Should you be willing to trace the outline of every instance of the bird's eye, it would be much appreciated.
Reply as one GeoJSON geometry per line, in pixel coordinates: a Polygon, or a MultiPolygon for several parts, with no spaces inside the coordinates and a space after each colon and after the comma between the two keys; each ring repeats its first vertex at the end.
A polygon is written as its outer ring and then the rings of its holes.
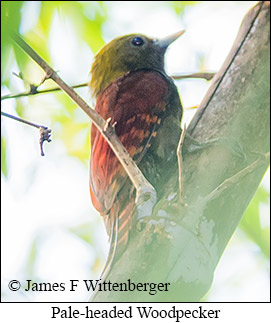
{"type": "Polygon", "coordinates": [[[144,40],[140,37],[134,37],[132,40],[132,45],[137,46],[142,46],[144,44],[144,40]]]}

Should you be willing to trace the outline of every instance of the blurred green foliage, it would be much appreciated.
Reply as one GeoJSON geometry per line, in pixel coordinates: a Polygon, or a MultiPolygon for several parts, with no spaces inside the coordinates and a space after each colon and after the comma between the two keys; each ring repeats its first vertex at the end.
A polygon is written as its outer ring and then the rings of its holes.
{"type": "MultiPolygon", "coordinates": [[[[48,45],[48,41],[52,27],[52,22],[55,14],[58,14],[63,20],[68,19],[72,25],[77,35],[77,39],[82,43],[86,43],[95,54],[104,44],[102,32],[102,26],[107,17],[106,12],[106,7],[102,1],[93,1],[89,2],[79,1],[40,1],[35,4],[37,17],[33,17],[34,24],[22,35],[44,59],[50,64],[52,64],[52,55],[48,45]]],[[[39,69],[30,59],[12,40],[12,33],[19,33],[24,19],[29,19],[24,14],[28,6],[34,6],[34,2],[26,1],[1,1],[1,86],[5,86],[12,93],[23,92],[17,88],[12,81],[16,77],[12,74],[15,62],[19,70],[15,72],[23,76],[22,84],[24,82],[25,91],[29,90],[30,84],[39,84],[43,74],[39,69]]],[[[59,111],[50,114],[50,120],[51,124],[56,124],[60,126],[57,131],[53,132],[54,139],[60,139],[64,144],[69,155],[77,158],[86,164],[89,157],[89,122],[76,121],[75,115],[77,107],[66,95],[57,93],[54,97],[64,108],[59,111]]],[[[1,171],[7,177],[8,171],[6,158],[7,154],[7,147],[5,138],[2,138],[1,152],[2,167],[1,171]]],[[[26,117],[29,111],[29,106],[21,103],[21,100],[16,100],[16,112],[21,117],[26,117]]],[[[55,85],[47,81],[46,86],[48,88],[55,85]]],[[[34,97],[30,99],[34,101],[34,97]]],[[[1,133],[2,137],[5,135],[1,133]]]]}
{"type": "MultiPolygon", "coordinates": [[[[103,1],[1,1],[1,87],[5,92],[14,94],[29,91],[31,84],[39,84],[44,74],[40,69],[13,41],[12,37],[13,33],[20,33],[29,44],[54,68],[53,58],[54,54],[50,47],[50,38],[54,32],[52,23],[57,15],[64,24],[68,21],[76,35],[78,44],[87,45],[94,55],[104,44],[102,29],[103,25],[107,18],[107,9],[103,1]],[[19,77],[12,74],[16,73],[19,77]]],[[[52,144],[58,140],[62,143],[66,150],[66,154],[75,158],[87,166],[89,155],[89,134],[90,120],[64,93],[56,92],[51,94],[34,96],[22,99],[12,100],[15,105],[15,110],[18,116],[32,121],[37,117],[36,122],[40,124],[49,125],[52,130],[53,140],[52,144]]],[[[96,276],[101,272],[104,261],[104,252],[94,239],[96,226],[86,222],[79,226],[71,228],[63,228],[69,233],[88,244],[91,259],[91,253],[96,255],[94,262],[89,269],[96,276]]],[[[38,280],[36,269],[37,260],[44,241],[44,232],[39,230],[33,238],[24,267],[23,274],[25,278],[30,277],[34,280],[38,280]]],[[[8,144],[5,133],[9,128],[1,130],[1,171],[3,176],[8,177],[8,144]]],[[[42,84],[41,89],[51,88],[56,86],[53,81],[49,80],[42,84]]],[[[2,101],[4,110],[6,110],[6,101],[2,101]]],[[[87,81],[84,75],[81,82],[87,81]]]]}
{"type": "Polygon", "coordinates": [[[13,43],[11,37],[11,32],[18,32],[21,21],[21,10],[23,5],[23,1],[1,1],[1,84],[9,85],[9,78],[3,74],[6,66],[9,60],[10,52],[13,47],[13,43]]]}
{"type": "Polygon", "coordinates": [[[270,226],[265,226],[261,223],[261,219],[260,210],[262,205],[269,204],[270,195],[263,186],[259,186],[259,187],[249,205],[240,223],[240,227],[250,240],[254,242],[260,249],[263,255],[268,259],[270,259],[270,226]]]}
{"type": "Polygon", "coordinates": [[[196,4],[199,1],[170,1],[172,6],[175,11],[177,15],[181,15],[184,14],[185,8],[189,7],[187,6],[192,6],[196,4]]]}
{"type": "Polygon", "coordinates": [[[7,147],[5,146],[7,146],[5,138],[2,135],[1,138],[1,171],[4,176],[7,177],[8,168],[7,167],[7,162],[6,151],[7,147]]]}

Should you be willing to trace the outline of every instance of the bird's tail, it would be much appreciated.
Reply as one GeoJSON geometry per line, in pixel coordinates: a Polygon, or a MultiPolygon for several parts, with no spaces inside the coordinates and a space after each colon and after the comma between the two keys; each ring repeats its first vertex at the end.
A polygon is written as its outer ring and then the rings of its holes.
{"type": "MultiPolygon", "coordinates": [[[[111,209],[109,215],[112,222],[111,224],[110,243],[109,251],[105,265],[100,277],[101,283],[105,281],[109,274],[112,268],[114,263],[119,259],[125,250],[129,241],[130,231],[132,227],[135,217],[136,213],[136,209],[135,202],[134,198],[130,198],[130,201],[126,200],[127,204],[125,206],[119,199],[111,209]]],[[[95,290],[90,300],[90,301],[94,301],[95,296],[97,292],[95,290]]]]}
{"type": "Polygon", "coordinates": [[[112,267],[114,261],[115,263],[121,256],[125,250],[127,246],[129,239],[130,233],[135,217],[136,210],[134,198],[130,198],[130,200],[126,200],[127,203],[124,205],[121,200],[118,200],[114,206],[111,210],[110,215],[113,219],[113,222],[111,227],[110,242],[110,246],[107,261],[103,271],[102,276],[107,275],[112,267]]]}

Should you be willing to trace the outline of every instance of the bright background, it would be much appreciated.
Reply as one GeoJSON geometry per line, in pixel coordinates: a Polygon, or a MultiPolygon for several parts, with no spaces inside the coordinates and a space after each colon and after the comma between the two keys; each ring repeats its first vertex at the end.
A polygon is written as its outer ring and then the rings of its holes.
{"type": "MultiPolygon", "coordinates": [[[[91,204],[88,185],[89,129],[90,122],[87,116],[62,93],[38,95],[17,100],[11,99],[2,101],[2,110],[52,128],[52,143],[44,143],[45,157],[40,156],[38,130],[6,118],[1,118],[2,212],[1,252],[2,262],[2,301],[87,301],[90,295],[83,287],[74,292],[10,292],[7,285],[10,280],[17,279],[24,285],[27,278],[36,282],[65,283],[68,290],[69,279],[97,279],[102,269],[108,249],[107,238],[102,220],[91,204]]],[[[11,27],[19,30],[24,37],[59,74],[70,85],[86,82],[89,78],[89,72],[94,55],[102,45],[118,35],[137,32],[156,37],[162,37],[186,28],[186,33],[171,46],[166,57],[166,69],[169,75],[203,71],[217,71],[225,59],[232,45],[243,17],[255,3],[254,1],[200,1],[128,1],[41,1],[1,1],[2,11],[10,13],[12,26],[2,25],[2,30],[11,27]]],[[[239,227],[230,242],[216,270],[212,288],[204,300],[209,301],[270,301],[269,279],[270,237],[269,199],[271,182],[266,174],[239,227]]],[[[30,83],[38,84],[42,78],[44,72],[17,47],[13,47],[5,37],[2,44],[1,88],[3,94],[25,92],[30,83]],[[12,72],[23,73],[24,81],[14,76],[12,72]]],[[[176,81],[185,108],[198,105],[210,84],[203,80],[176,81]]],[[[92,103],[88,89],[77,89],[87,102],[92,103]]],[[[186,109],[183,122],[189,123],[195,111],[186,109]]],[[[53,81],[47,81],[41,88],[54,87],[53,81]]]]}

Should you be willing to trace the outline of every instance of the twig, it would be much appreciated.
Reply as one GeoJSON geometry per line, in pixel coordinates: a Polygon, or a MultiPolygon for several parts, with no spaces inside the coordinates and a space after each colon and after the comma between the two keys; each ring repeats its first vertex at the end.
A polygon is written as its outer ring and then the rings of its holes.
{"type": "Polygon", "coordinates": [[[9,114],[1,111],[1,115],[3,115],[4,116],[15,120],[26,124],[37,128],[41,128],[42,127],[47,128],[47,127],[33,123],[29,121],[23,119],[9,114]]]}
{"type": "MultiPolygon", "coordinates": [[[[38,85],[30,84],[30,90],[28,91],[13,95],[12,94],[8,94],[1,97],[1,101],[7,99],[16,99],[22,97],[39,94],[52,93],[50,92],[60,91],[61,89],[60,87],[56,87],[42,90],[38,90],[38,88],[41,84],[41,83],[38,85]]],[[[191,73],[193,74],[175,75],[170,76],[175,80],[179,80],[191,78],[202,78],[207,80],[211,80],[215,74],[216,73],[191,73]]],[[[87,82],[76,85],[72,86],[70,86],[74,89],[88,86],[88,82],[87,82]]],[[[18,75],[14,73],[14,75],[18,76],[18,75]]]]}
{"type": "Polygon", "coordinates": [[[184,108],[184,110],[191,110],[199,108],[198,107],[198,105],[195,106],[184,108]]]}
{"type": "Polygon", "coordinates": [[[43,149],[43,145],[44,141],[52,142],[51,141],[50,137],[51,135],[51,130],[43,127],[41,127],[39,128],[40,132],[40,144],[41,156],[44,156],[45,155],[43,149]]]}
{"type": "MultiPolygon", "coordinates": [[[[1,97],[1,101],[7,99],[16,99],[22,97],[39,94],[44,94],[53,92],[58,91],[62,90],[61,89],[60,87],[56,87],[42,90],[38,90],[38,87],[42,84],[40,84],[37,86],[33,85],[35,84],[30,84],[30,89],[29,91],[13,95],[11,94],[5,95],[1,97]],[[31,91],[31,86],[37,87],[36,88],[36,90],[33,94],[33,91],[31,91]]],[[[88,84],[86,81],[85,83],[79,84],[71,87],[75,89],[76,88],[86,87],[88,84]]]]}
{"type": "Polygon", "coordinates": [[[46,155],[44,154],[43,145],[44,141],[51,142],[50,135],[51,137],[51,129],[48,129],[48,127],[41,125],[39,125],[23,119],[9,114],[1,111],[1,115],[23,123],[34,127],[39,129],[40,133],[40,138],[39,142],[40,144],[41,156],[42,156],[46,155]]]}
{"type": "Polygon", "coordinates": [[[226,179],[220,184],[212,191],[206,196],[205,195],[205,200],[208,201],[212,200],[216,198],[227,189],[240,181],[241,178],[255,170],[260,165],[265,162],[270,158],[270,152],[265,153],[267,154],[260,155],[260,158],[259,158],[249,165],[230,177],[226,179]]]}
{"type": "Polygon", "coordinates": [[[108,143],[121,163],[135,187],[136,189],[136,202],[139,214],[145,213],[145,216],[152,213],[152,209],[156,201],[156,192],[152,185],[147,181],[142,173],[130,156],[115,133],[114,127],[106,122],[95,110],[91,109],[87,103],[69,86],[65,83],[51,67],[17,34],[14,34],[13,38],[18,45],[45,71],[47,77],[55,81],[62,90],[89,116],[97,128],[101,133],[108,143]]]}
{"type": "Polygon", "coordinates": [[[179,178],[179,200],[182,205],[184,202],[183,193],[182,176],[182,148],[185,135],[186,131],[186,124],[184,124],[183,130],[178,144],[177,151],[178,168],[179,178]]]}
{"type": "Polygon", "coordinates": [[[179,80],[191,78],[199,78],[206,79],[208,81],[212,79],[216,73],[206,72],[202,72],[197,73],[188,74],[178,75],[174,75],[170,77],[174,79],[176,80],[179,80]]]}

